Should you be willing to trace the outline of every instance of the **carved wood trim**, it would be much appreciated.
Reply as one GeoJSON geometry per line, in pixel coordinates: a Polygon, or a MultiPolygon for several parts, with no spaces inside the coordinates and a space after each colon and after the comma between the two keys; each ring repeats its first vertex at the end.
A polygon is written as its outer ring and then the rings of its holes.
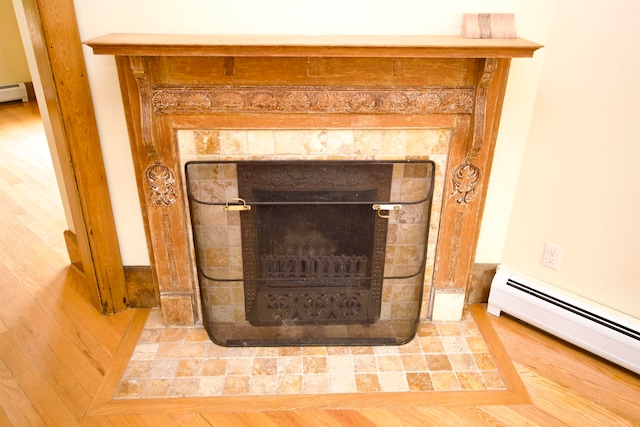
{"type": "Polygon", "coordinates": [[[161,159],[154,142],[153,135],[152,93],[151,84],[147,75],[145,67],[144,58],[135,56],[130,58],[130,66],[132,75],[134,78],[138,87],[140,110],[140,117],[142,132],[142,142],[150,159],[154,160],[161,159]]]}
{"type": "Polygon", "coordinates": [[[487,96],[489,88],[497,69],[498,61],[496,58],[486,58],[484,64],[484,68],[476,89],[474,111],[471,137],[466,157],[468,160],[472,160],[477,156],[478,152],[482,149],[485,138],[485,133],[487,114],[487,96]]]}
{"type": "Polygon", "coordinates": [[[161,206],[172,206],[176,201],[176,178],[174,172],[168,167],[159,163],[154,163],[146,169],[145,174],[146,182],[150,189],[149,198],[154,205],[161,206]]]}
{"type": "Polygon", "coordinates": [[[452,196],[457,204],[465,205],[473,201],[477,195],[477,187],[479,184],[482,176],[482,172],[480,168],[474,164],[466,160],[465,163],[459,165],[454,168],[451,174],[451,177],[453,188],[452,196]]]}
{"type": "Polygon", "coordinates": [[[370,88],[357,89],[306,87],[295,86],[289,87],[235,87],[224,86],[203,88],[158,88],[153,91],[153,111],[158,114],[247,113],[333,113],[356,114],[360,113],[376,114],[471,114],[474,106],[474,90],[470,88],[451,88],[388,89],[370,88]]]}

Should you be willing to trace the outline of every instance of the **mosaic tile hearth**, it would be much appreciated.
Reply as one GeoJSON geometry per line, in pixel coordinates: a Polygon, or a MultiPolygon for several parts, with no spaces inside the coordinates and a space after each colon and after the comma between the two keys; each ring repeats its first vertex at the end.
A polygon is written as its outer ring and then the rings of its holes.
{"type": "Polygon", "coordinates": [[[114,395],[115,399],[285,395],[351,393],[482,390],[501,390],[507,388],[471,314],[466,309],[461,322],[422,323],[416,336],[409,344],[398,346],[270,347],[222,347],[211,342],[203,327],[165,327],[160,309],[153,309],[150,314],[114,395]]]}

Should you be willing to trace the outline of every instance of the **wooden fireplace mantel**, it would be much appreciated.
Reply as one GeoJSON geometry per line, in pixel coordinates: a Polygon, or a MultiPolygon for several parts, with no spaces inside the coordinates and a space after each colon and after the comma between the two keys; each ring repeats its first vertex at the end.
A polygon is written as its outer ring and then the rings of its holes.
{"type": "Polygon", "coordinates": [[[429,58],[501,58],[532,57],[535,50],[543,46],[521,38],[511,39],[469,39],[458,36],[323,36],[275,35],[209,35],[113,33],[83,42],[92,47],[95,54],[102,54],[122,56],[233,56],[290,57],[312,56],[347,57],[406,57],[429,58]]]}
{"type": "Polygon", "coordinates": [[[444,167],[444,189],[432,284],[437,306],[439,296],[465,295],[469,283],[502,105],[511,58],[530,57],[541,45],[522,39],[467,39],[456,36],[243,36],[197,35],[111,34],[85,41],[96,54],[115,55],[127,119],[155,284],[165,320],[169,324],[192,324],[200,321],[197,281],[194,275],[183,190],[178,178],[181,174],[176,134],[179,129],[214,129],[425,128],[452,129],[447,163],[444,167]]]}

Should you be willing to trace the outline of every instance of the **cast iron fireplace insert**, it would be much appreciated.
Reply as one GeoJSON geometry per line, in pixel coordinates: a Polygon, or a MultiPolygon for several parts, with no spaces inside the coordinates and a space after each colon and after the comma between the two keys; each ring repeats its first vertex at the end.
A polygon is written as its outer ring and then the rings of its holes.
{"type": "Polygon", "coordinates": [[[434,162],[424,161],[289,161],[188,162],[185,167],[188,195],[205,328],[214,342],[228,346],[334,345],[389,345],[405,343],[414,337],[420,315],[434,174],[434,162]]]}

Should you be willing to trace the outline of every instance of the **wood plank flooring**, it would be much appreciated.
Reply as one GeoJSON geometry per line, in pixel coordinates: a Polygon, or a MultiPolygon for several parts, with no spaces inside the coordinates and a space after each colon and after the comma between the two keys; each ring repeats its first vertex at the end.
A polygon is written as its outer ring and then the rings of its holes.
{"type": "MultiPolygon", "coordinates": [[[[522,380],[530,399],[516,403],[498,397],[488,404],[482,398],[476,402],[402,402],[402,394],[394,395],[394,400],[375,404],[363,401],[361,408],[340,409],[313,407],[297,410],[254,410],[212,411],[200,405],[159,408],[128,408],[127,413],[101,413],[97,410],[108,396],[110,372],[130,338],[127,329],[136,327],[140,315],[135,309],[107,317],[100,316],[92,307],[81,279],[69,266],[63,235],[66,225],[36,104],[0,103],[0,426],[168,426],[172,425],[215,426],[411,426],[426,425],[449,426],[640,426],[640,377],[610,364],[507,317],[484,317],[497,333],[522,380]]],[[[297,402],[291,401],[286,406],[294,409],[297,402]]]]}

